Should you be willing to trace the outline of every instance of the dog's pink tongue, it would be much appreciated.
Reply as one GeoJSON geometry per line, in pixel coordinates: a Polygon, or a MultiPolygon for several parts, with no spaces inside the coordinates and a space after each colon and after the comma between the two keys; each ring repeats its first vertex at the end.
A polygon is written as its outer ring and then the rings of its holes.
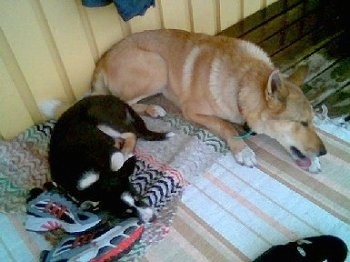
{"type": "Polygon", "coordinates": [[[310,158],[306,157],[302,159],[299,159],[295,161],[298,166],[303,169],[306,170],[311,166],[311,162],[310,158]]]}

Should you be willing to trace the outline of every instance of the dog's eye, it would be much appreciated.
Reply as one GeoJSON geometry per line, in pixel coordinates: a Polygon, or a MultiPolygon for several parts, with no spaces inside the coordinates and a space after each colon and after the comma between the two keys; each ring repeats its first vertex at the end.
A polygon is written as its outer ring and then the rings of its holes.
{"type": "Polygon", "coordinates": [[[303,121],[301,122],[300,122],[302,126],[307,127],[308,127],[308,122],[304,121],[303,121]]]}

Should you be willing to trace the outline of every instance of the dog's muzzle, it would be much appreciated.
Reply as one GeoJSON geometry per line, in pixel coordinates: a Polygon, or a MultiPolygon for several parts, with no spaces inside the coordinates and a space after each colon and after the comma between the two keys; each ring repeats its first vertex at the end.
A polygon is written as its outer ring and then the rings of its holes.
{"type": "Polygon", "coordinates": [[[305,170],[308,170],[312,163],[311,159],[303,154],[299,149],[293,146],[289,148],[294,159],[297,165],[301,168],[305,170]]]}
{"type": "Polygon", "coordinates": [[[291,147],[290,148],[291,154],[296,163],[301,169],[306,170],[312,173],[319,173],[321,170],[319,159],[318,157],[327,153],[325,149],[320,151],[318,154],[311,158],[305,155],[297,148],[293,146],[291,147]]]}

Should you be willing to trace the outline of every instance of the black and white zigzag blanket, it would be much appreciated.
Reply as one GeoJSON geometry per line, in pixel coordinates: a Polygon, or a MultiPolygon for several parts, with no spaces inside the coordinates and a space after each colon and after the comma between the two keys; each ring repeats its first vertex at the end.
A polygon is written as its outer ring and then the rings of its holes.
{"type": "MultiPolygon", "coordinates": [[[[158,217],[156,222],[149,225],[141,240],[123,259],[130,260],[144,253],[146,247],[161,240],[168,232],[175,213],[178,201],[186,184],[183,173],[197,175],[199,169],[205,168],[208,163],[206,158],[192,152],[189,148],[197,148],[205,154],[206,150],[200,142],[197,146],[198,139],[206,142],[207,146],[215,151],[222,148],[221,142],[208,133],[194,127],[174,116],[170,115],[161,120],[145,118],[147,124],[152,130],[166,131],[170,130],[176,133],[176,136],[166,141],[155,142],[145,141],[139,141],[135,152],[138,159],[136,169],[130,180],[138,192],[144,197],[144,201],[158,211],[158,217]]],[[[51,120],[46,122],[32,126],[20,134],[15,139],[8,141],[0,141],[0,195],[1,199],[0,206],[0,215],[9,220],[25,218],[25,201],[29,190],[34,187],[40,187],[50,179],[49,169],[47,160],[49,139],[56,121],[51,120]]],[[[29,236],[28,241],[32,241],[29,236]]]]}

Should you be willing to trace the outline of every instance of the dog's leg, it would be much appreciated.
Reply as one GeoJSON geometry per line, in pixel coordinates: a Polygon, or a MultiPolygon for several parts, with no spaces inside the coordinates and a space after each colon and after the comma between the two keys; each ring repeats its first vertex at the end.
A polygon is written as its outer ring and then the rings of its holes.
{"type": "Polygon", "coordinates": [[[134,111],[141,115],[147,115],[153,118],[155,118],[162,117],[166,115],[166,111],[161,107],[157,105],[153,105],[134,103],[136,104],[130,104],[134,111]]]}
{"type": "Polygon", "coordinates": [[[112,128],[107,125],[102,124],[98,124],[100,125],[97,125],[97,128],[104,133],[109,136],[113,138],[114,139],[120,138],[121,137],[121,133],[118,131],[112,128]]]}
{"type": "Polygon", "coordinates": [[[99,180],[100,175],[96,171],[90,170],[86,172],[85,172],[78,181],[77,188],[79,191],[84,190],[89,187],[93,184],[99,180]]]}
{"type": "MultiPolygon", "coordinates": [[[[106,125],[101,124],[97,126],[98,129],[115,140],[115,149],[120,150],[122,146],[123,142],[121,138],[121,133],[114,129],[106,125]]],[[[111,156],[110,163],[110,167],[112,171],[118,171],[123,165],[126,160],[123,153],[118,151],[114,152],[111,156]]]]}
{"type": "Polygon", "coordinates": [[[136,144],[137,138],[135,134],[130,132],[121,133],[114,129],[106,125],[98,125],[97,128],[101,131],[115,140],[115,148],[121,151],[119,152],[114,152],[111,157],[111,170],[116,171],[118,171],[123,165],[126,160],[133,156],[133,152],[135,148],[136,144]]]}
{"type": "Polygon", "coordinates": [[[241,164],[250,167],[257,165],[256,156],[253,150],[241,139],[235,138],[239,135],[233,124],[227,121],[214,116],[210,116],[206,115],[193,113],[193,112],[186,111],[182,113],[189,120],[199,124],[203,126],[226,141],[231,151],[232,151],[237,162],[241,164]]]}
{"type": "Polygon", "coordinates": [[[123,133],[121,134],[121,138],[124,139],[124,142],[122,146],[121,151],[124,155],[125,157],[125,161],[129,158],[134,155],[133,153],[136,146],[137,138],[135,134],[130,132],[126,132],[128,133],[123,133]]]}
{"type": "Polygon", "coordinates": [[[112,171],[118,171],[123,165],[125,161],[123,153],[119,152],[114,152],[111,156],[110,163],[110,167],[112,171]]]}
{"type": "Polygon", "coordinates": [[[114,137],[115,141],[115,147],[121,152],[114,152],[111,157],[111,170],[113,171],[117,171],[123,166],[124,162],[134,155],[133,153],[135,148],[137,139],[135,134],[133,133],[121,133],[119,139],[118,137],[114,137]],[[121,143],[120,139],[124,140],[121,143]]]}

